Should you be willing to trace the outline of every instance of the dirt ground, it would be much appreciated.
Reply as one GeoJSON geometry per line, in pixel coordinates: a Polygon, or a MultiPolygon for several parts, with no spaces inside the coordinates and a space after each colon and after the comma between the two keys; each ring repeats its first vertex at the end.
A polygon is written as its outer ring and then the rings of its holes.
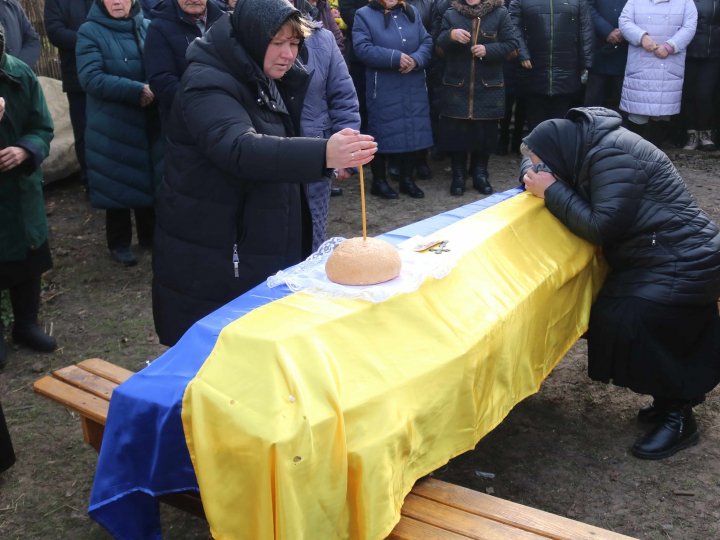
{"type": "MultiPolygon", "coordinates": [[[[643,539],[709,540],[720,536],[720,391],[714,391],[697,411],[702,437],[699,445],[661,462],[647,462],[633,458],[627,449],[642,431],[634,416],[647,399],[623,389],[591,382],[586,375],[586,349],[582,340],[570,351],[537,393],[519,404],[500,425],[471,451],[458,457],[435,473],[437,477],[521,503],[643,539]]],[[[46,193],[55,268],[46,275],[41,317],[57,338],[61,348],[47,356],[12,347],[7,367],[0,375],[0,394],[19,462],[0,477],[0,539],[106,539],[110,536],[86,514],[97,456],[92,449],[84,444],[78,419],[62,407],[31,392],[31,382],[46,372],[88,357],[102,357],[136,371],[163,351],[153,331],[150,297],[150,253],[142,252],[139,266],[123,269],[110,260],[104,242],[104,213],[90,208],[76,178],[49,184],[46,193]]],[[[368,197],[368,230],[373,235],[476,200],[480,195],[470,189],[462,198],[449,196],[449,162],[430,161],[436,178],[418,182],[427,194],[422,201],[403,196],[395,202],[368,197]]],[[[704,154],[668,150],[700,204],[720,222],[720,153],[704,154]]],[[[330,235],[353,236],[360,235],[359,186],[356,178],[344,183],[345,195],[332,199],[330,235]]],[[[209,538],[205,522],[172,509],[163,508],[163,537],[170,539],[209,538]]],[[[493,157],[490,165],[491,181],[498,192],[515,186],[518,156],[493,157]]]]}

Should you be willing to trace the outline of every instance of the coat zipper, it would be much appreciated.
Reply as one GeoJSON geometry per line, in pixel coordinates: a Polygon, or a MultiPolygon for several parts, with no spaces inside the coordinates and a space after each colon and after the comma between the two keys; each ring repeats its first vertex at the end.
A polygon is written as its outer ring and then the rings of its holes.
{"type": "Polygon", "coordinates": [[[232,259],[234,270],[234,276],[235,278],[239,278],[239,260],[237,243],[236,242],[233,246],[233,252],[232,259]]]}
{"type": "Polygon", "coordinates": [[[553,96],[553,74],[554,52],[554,3],[553,5],[554,0],[550,0],[550,50],[549,59],[550,57],[549,67],[550,67],[548,75],[549,79],[549,90],[548,94],[553,96]]]}

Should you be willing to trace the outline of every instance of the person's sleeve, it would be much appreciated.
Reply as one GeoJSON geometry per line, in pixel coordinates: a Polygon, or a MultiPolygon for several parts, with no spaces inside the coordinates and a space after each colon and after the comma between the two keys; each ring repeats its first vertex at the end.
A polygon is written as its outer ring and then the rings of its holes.
{"type": "Polygon", "coordinates": [[[40,39],[36,31],[27,17],[23,9],[19,11],[18,17],[21,27],[22,43],[22,47],[17,56],[30,67],[34,68],[41,54],[41,44],[40,39]]]}
{"type": "Polygon", "coordinates": [[[636,46],[640,46],[643,35],[647,34],[646,30],[636,24],[635,15],[634,0],[628,0],[623,9],[619,17],[618,26],[625,40],[632,45],[636,46]]]}
{"type": "Polygon", "coordinates": [[[509,9],[511,20],[516,32],[516,36],[519,42],[519,55],[518,57],[519,61],[531,60],[531,56],[523,35],[522,28],[523,25],[522,0],[512,0],[509,5],[509,9]]]}
{"type": "Polygon", "coordinates": [[[357,58],[367,66],[376,69],[399,69],[401,51],[394,49],[378,46],[373,43],[370,29],[361,11],[355,18],[352,34],[353,42],[353,49],[357,58]]]}
{"type": "Polygon", "coordinates": [[[598,12],[597,7],[598,2],[604,0],[589,0],[588,5],[596,36],[601,42],[605,42],[609,34],[616,28],[609,22],[598,12]]]}
{"type": "Polygon", "coordinates": [[[462,44],[455,41],[451,38],[451,32],[453,29],[451,21],[446,10],[441,19],[440,26],[436,42],[436,46],[440,51],[445,52],[449,51],[454,48],[463,48],[468,49],[468,56],[469,54],[470,44],[462,44]]]}
{"type": "Polygon", "coordinates": [[[590,9],[585,1],[580,1],[580,19],[582,43],[582,50],[583,64],[582,68],[587,69],[591,67],[592,65],[594,50],[594,31],[590,9]]]}
{"type": "Polygon", "coordinates": [[[103,100],[139,105],[144,83],[127,78],[105,73],[105,62],[100,48],[89,26],[93,23],[83,23],[78,32],[78,40],[76,46],[76,57],[79,82],[86,93],[103,100]]]}
{"type": "Polygon", "coordinates": [[[572,187],[560,180],[551,185],[545,192],[545,204],[552,214],[570,229],[576,235],[598,246],[614,240],[625,234],[634,221],[647,184],[647,177],[636,158],[616,148],[609,148],[598,152],[589,168],[590,182],[590,200],[586,201],[572,187]]]}
{"type": "Polygon", "coordinates": [[[415,11],[415,19],[418,27],[418,31],[420,39],[420,47],[410,55],[416,63],[415,70],[422,70],[426,68],[432,59],[433,45],[432,38],[423,25],[418,11],[412,6],[409,7],[415,11]]]}
{"type": "Polygon", "coordinates": [[[44,25],[49,42],[60,49],[74,50],[77,38],[77,32],[67,27],[67,23],[63,19],[63,15],[57,0],[46,0],[44,7],[44,25]]]}
{"type": "Polygon", "coordinates": [[[681,26],[671,38],[666,41],[673,47],[675,53],[685,50],[692,40],[696,32],[698,16],[697,9],[694,2],[686,2],[683,22],[681,26]]]}
{"type": "Polygon", "coordinates": [[[33,105],[26,123],[24,131],[21,137],[16,141],[15,146],[23,148],[30,153],[31,158],[21,165],[27,174],[37,169],[49,154],[50,144],[54,135],[54,127],[51,115],[48,109],[41,85],[33,73],[28,73],[27,81],[25,87],[30,96],[29,102],[33,105]]]}
{"type": "Polygon", "coordinates": [[[500,22],[498,29],[497,41],[485,45],[486,49],[486,58],[489,60],[502,60],[506,58],[508,54],[519,48],[519,40],[516,32],[508,12],[506,10],[500,22]]]}
{"type": "Polygon", "coordinates": [[[332,133],[337,132],[345,128],[360,130],[361,121],[357,94],[345,61],[337,47],[333,44],[326,85],[326,90],[328,110],[332,125],[332,133]]]}
{"type": "Polygon", "coordinates": [[[201,152],[226,174],[241,183],[249,179],[270,183],[306,183],[316,181],[326,173],[325,161],[327,139],[299,137],[281,137],[261,134],[256,131],[247,110],[237,98],[227,92],[224,87],[235,85],[234,79],[224,85],[206,81],[209,77],[203,77],[199,80],[185,78],[181,84],[182,100],[180,106],[186,125],[190,127],[201,152]]]}
{"type": "Polygon", "coordinates": [[[146,73],[151,90],[165,109],[169,110],[176,94],[182,73],[179,73],[171,46],[166,37],[155,23],[150,23],[145,41],[144,56],[146,73]]]}

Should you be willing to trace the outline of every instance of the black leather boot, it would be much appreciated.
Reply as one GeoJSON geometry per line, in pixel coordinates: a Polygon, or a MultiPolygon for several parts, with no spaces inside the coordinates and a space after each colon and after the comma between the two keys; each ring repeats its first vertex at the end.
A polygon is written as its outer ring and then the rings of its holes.
{"type": "Polygon", "coordinates": [[[53,352],[57,346],[55,339],[44,332],[38,325],[37,321],[40,299],[40,276],[33,276],[32,278],[15,286],[10,289],[11,302],[15,321],[12,330],[12,337],[15,342],[40,352],[53,352]]]}
{"type": "Polygon", "coordinates": [[[398,198],[398,193],[394,191],[384,178],[378,179],[373,179],[371,190],[371,194],[389,200],[398,198]]]}
{"type": "Polygon", "coordinates": [[[415,183],[411,177],[402,177],[399,184],[399,189],[400,193],[406,194],[413,198],[424,198],[424,193],[415,183]]]}
{"type": "Polygon", "coordinates": [[[450,189],[451,196],[461,196],[464,194],[466,181],[465,170],[467,158],[466,154],[462,152],[455,152],[451,154],[452,179],[450,189]]]}
{"type": "Polygon", "coordinates": [[[470,172],[473,182],[473,187],[479,192],[486,195],[493,193],[493,189],[489,182],[489,174],[487,169],[488,159],[488,155],[482,156],[474,154],[471,157],[471,163],[470,172]]]}
{"type": "Polygon", "coordinates": [[[666,412],[663,419],[648,433],[636,441],[630,451],[635,457],[652,460],[663,459],[672,455],[681,450],[697,443],[699,438],[696,422],[693,415],[692,407],[688,406],[666,412]]]}

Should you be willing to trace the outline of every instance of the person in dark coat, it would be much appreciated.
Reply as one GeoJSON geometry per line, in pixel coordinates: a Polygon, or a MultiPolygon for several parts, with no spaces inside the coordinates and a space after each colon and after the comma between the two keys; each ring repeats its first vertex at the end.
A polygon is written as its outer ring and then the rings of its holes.
{"type": "Polygon", "coordinates": [[[77,38],[77,30],[85,21],[93,0],[45,0],[44,9],[44,25],[48,39],[58,50],[60,62],[62,87],[68,99],[70,117],[75,143],[75,151],[81,170],[81,178],[83,185],[87,186],[87,176],[85,158],[85,138],[86,118],[85,112],[86,102],[86,96],[78,80],[75,51],[77,38]]]}
{"type": "Polygon", "coordinates": [[[372,0],[369,4],[356,12],[352,37],[354,54],[366,65],[366,105],[368,117],[368,131],[379,144],[378,154],[371,164],[373,176],[371,194],[387,199],[396,199],[398,195],[387,182],[387,160],[389,154],[394,154],[400,170],[399,191],[413,198],[423,198],[425,193],[414,183],[413,175],[418,158],[418,152],[430,148],[433,144],[425,70],[432,56],[432,39],[425,29],[415,8],[401,0],[372,0]]]}
{"type": "Polygon", "coordinates": [[[625,5],[628,0],[589,0],[588,3],[595,32],[594,51],[592,66],[589,70],[584,100],[585,106],[607,106],[618,111],[622,89],[628,50],[628,44],[619,28],[618,19],[625,5]]]}
{"type": "Polygon", "coordinates": [[[345,48],[345,55],[348,65],[349,71],[355,87],[359,102],[361,118],[361,131],[365,132],[367,129],[367,117],[365,91],[366,87],[365,78],[365,73],[366,69],[364,64],[357,56],[354,50],[352,37],[355,17],[357,10],[368,5],[369,0],[338,0],[338,7],[341,18],[346,27],[345,33],[346,37],[345,48]]]}
{"type": "Polygon", "coordinates": [[[346,128],[328,138],[299,137],[301,112],[310,76],[296,58],[310,23],[286,0],[239,0],[231,17],[219,19],[202,39],[195,40],[186,51],[189,65],[181,81],[168,124],[164,179],[157,196],[157,226],[153,256],[153,310],[155,325],[161,343],[172,346],[194,322],[262,282],[271,274],[297,263],[310,253],[312,232],[307,202],[301,184],[315,181],[327,174],[327,170],[360,166],[369,162],[378,148],[371,137],[346,128]]]}
{"type": "Polygon", "coordinates": [[[451,155],[452,177],[450,193],[455,196],[464,195],[468,156],[470,155],[470,171],[475,189],[484,194],[490,194],[493,190],[489,180],[488,163],[490,153],[496,149],[498,122],[505,115],[504,61],[508,55],[517,49],[519,44],[509,15],[502,0],[454,0],[450,8],[445,12],[436,45],[443,56],[443,70],[441,75],[439,115],[440,119],[437,147],[451,155]]]}
{"type": "Polygon", "coordinates": [[[511,0],[509,10],[520,41],[519,58],[522,69],[517,78],[526,101],[528,129],[532,130],[541,121],[552,118],[562,118],[581,91],[581,74],[592,66],[594,32],[589,9],[586,0],[511,0]]]}
{"type": "Polygon", "coordinates": [[[717,99],[718,80],[720,76],[720,0],[696,0],[695,4],[698,14],[696,32],[686,51],[685,75],[683,85],[681,117],[687,133],[684,150],[716,151],[716,146],[712,138],[712,123],[713,117],[710,111],[714,110],[717,99]]]}
{"type": "MultiPolygon", "coordinates": [[[[42,161],[47,157],[53,134],[53,124],[39,81],[27,64],[4,52],[4,29],[0,26],[0,300],[4,290],[9,290],[14,320],[12,335],[15,342],[41,352],[52,352],[56,347],[55,339],[45,333],[38,324],[42,274],[53,266],[48,241],[48,231],[43,192],[42,161]]],[[[7,357],[3,324],[0,319],[0,368],[4,367],[7,357]]]]}
{"type": "Polygon", "coordinates": [[[150,87],[158,102],[161,124],[165,126],[182,75],[188,65],[185,55],[188,46],[195,38],[201,37],[224,12],[211,1],[205,0],[163,0],[154,8],[152,21],[148,28],[144,52],[145,68],[150,87]]]}
{"type": "Polygon", "coordinates": [[[39,37],[18,0],[0,0],[0,22],[5,30],[5,49],[6,53],[21,60],[34,69],[41,53],[41,43],[39,37]]]}
{"type": "Polygon", "coordinates": [[[546,208],[576,235],[601,247],[610,271],[591,309],[588,337],[588,367],[590,378],[654,396],[653,405],[640,410],[639,420],[652,423],[652,428],[633,445],[631,452],[642,459],[661,459],[698,442],[698,432],[692,409],[720,382],[720,320],[717,302],[720,292],[720,229],[696,203],[670,159],[654,145],[621,126],[622,118],[617,112],[603,108],[572,109],[565,119],[543,121],[524,140],[527,157],[520,167],[526,190],[544,199],[546,208]]]}
{"type": "Polygon", "coordinates": [[[312,20],[318,22],[326,29],[332,33],[338,47],[343,55],[345,51],[345,38],[333,16],[330,6],[326,0],[291,0],[291,3],[298,9],[312,20]]]}
{"type": "Polygon", "coordinates": [[[148,84],[143,62],[143,47],[149,21],[143,18],[139,4],[134,0],[96,0],[89,13],[88,19],[79,29],[76,49],[79,80],[87,95],[86,157],[91,205],[106,210],[106,241],[112,259],[124,266],[133,266],[138,262],[130,247],[132,238],[132,212],[134,211],[138,240],[141,247],[151,247],[154,227],[154,194],[162,173],[162,149],[159,119],[154,95],[148,84]]]}

